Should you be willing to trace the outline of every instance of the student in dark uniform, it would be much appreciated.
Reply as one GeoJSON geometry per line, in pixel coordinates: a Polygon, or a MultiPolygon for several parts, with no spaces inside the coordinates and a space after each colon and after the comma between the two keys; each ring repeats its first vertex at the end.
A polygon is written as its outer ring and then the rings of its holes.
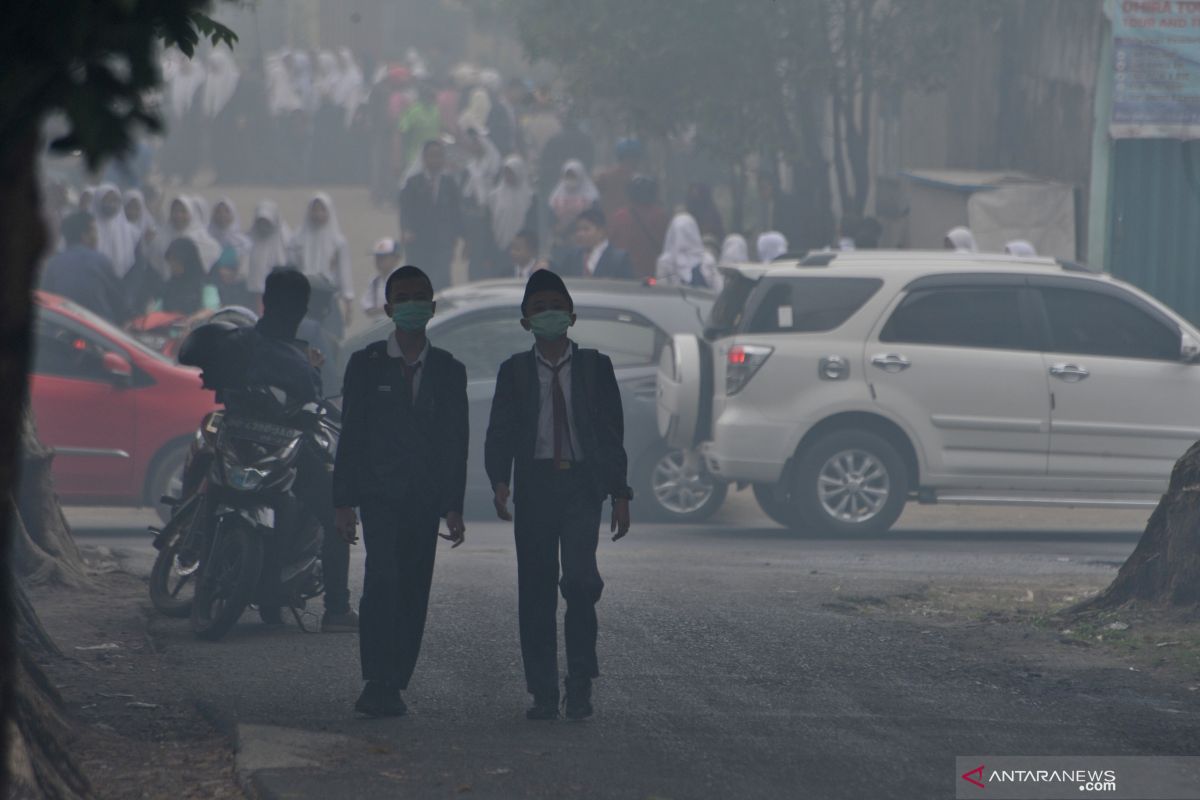
{"type": "Polygon", "coordinates": [[[592,716],[591,683],[599,674],[596,652],[597,622],[595,607],[604,586],[595,561],[604,499],[612,497],[611,531],[615,542],[629,532],[632,492],[626,482],[627,458],[623,443],[623,409],[611,360],[595,350],[581,349],[565,335],[575,319],[572,300],[560,276],[548,270],[537,270],[528,280],[521,308],[521,325],[535,335],[535,347],[510,357],[499,369],[485,446],[486,469],[495,492],[494,503],[500,519],[513,520],[508,508],[510,479],[515,471],[515,534],[518,563],[520,637],[527,687],[535,702],[526,717],[534,721],[558,717],[557,595],[560,588],[567,605],[564,634],[567,654],[566,717],[580,720],[592,716]]]}
{"type": "Polygon", "coordinates": [[[365,716],[400,716],[407,711],[400,692],[406,690],[417,660],[424,629],[438,537],[449,539],[456,547],[464,541],[463,507],[468,446],[468,406],[465,367],[447,352],[430,345],[424,330],[434,312],[433,289],[427,274],[414,266],[403,266],[386,279],[386,312],[396,325],[394,334],[353,354],[347,366],[343,394],[343,428],[334,471],[333,488],[337,530],[351,543],[357,542],[356,506],[361,512],[367,558],[364,590],[360,606],[360,655],[365,686],[354,710],[365,716]],[[449,534],[439,534],[439,519],[446,518],[449,534]]]}

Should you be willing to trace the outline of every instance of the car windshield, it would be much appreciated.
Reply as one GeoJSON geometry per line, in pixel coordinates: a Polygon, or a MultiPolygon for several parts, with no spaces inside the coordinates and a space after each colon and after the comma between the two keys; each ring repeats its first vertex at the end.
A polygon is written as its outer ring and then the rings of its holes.
{"type": "Polygon", "coordinates": [[[135,350],[144,355],[165,364],[176,364],[173,360],[141,343],[111,323],[85,308],[65,298],[57,308],[61,309],[125,348],[135,350]]]}

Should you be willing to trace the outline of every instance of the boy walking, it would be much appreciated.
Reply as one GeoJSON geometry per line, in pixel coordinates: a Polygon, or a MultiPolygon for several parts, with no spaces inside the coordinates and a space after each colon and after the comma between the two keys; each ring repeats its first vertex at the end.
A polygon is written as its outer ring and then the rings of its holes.
{"type": "Polygon", "coordinates": [[[564,632],[567,656],[565,716],[576,721],[592,716],[591,683],[599,674],[596,647],[598,625],[595,609],[604,585],[597,568],[596,553],[604,498],[612,497],[611,529],[614,541],[624,537],[630,528],[629,503],[633,494],[626,481],[627,458],[623,445],[623,409],[611,359],[594,350],[580,348],[566,336],[576,319],[570,294],[559,275],[540,269],[530,277],[523,297],[521,326],[535,335],[535,347],[511,357],[500,367],[485,444],[485,460],[499,518],[513,520],[507,506],[515,467],[515,534],[518,563],[520,637],[527,687],[534,700],[526,718],[545,721],[558,717],[557,595],[560,588],[567,605],[564,632]]]}
{"type": "Polygon", "coordinates": [[[355,507],[360,508],[367,556],[364,590],[360,606],[360,653],[365,687],[354,708],[359,714],[372,717],[403,715],[407,709],[401,696],[413,673],[423,636],[441,518],[445,517],[450,534],[440,534],[457,546],[464,541],[463,507],[468,447],[468,406],[465,367],[447,352],[431,346],[424,331],[434,312],[433,289],[428,276],[415,266],[404,266],[394,271],[386,280],[387,313],[396,326],[392,335],[353,354],[346,369],[343,403],[343,428],[332,480],[337,531],[350,543],[358,541],[355,507]]]}

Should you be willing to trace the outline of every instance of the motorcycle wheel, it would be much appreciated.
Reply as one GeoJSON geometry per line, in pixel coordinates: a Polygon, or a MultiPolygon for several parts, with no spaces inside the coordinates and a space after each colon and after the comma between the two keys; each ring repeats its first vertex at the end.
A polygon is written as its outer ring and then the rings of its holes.
{"type": "Polygon", "coordinates": [[[199,638],[212,641],[219,640],[232,628],[251,601],[261,572],[263,559],[263,541],[246,523],[236,521],[223,527],[217,534],[218,539],[210,555],[201,564],[191,614],[191,623],[194,634],[199,638]]]}
{"type": "Polygon", "coordinates": [[[201,509],[202,503],[191,503],[179,511],[168,524],[168,530],[164,532],[166,539],[154,563],[149,580],[149,594],[155,608],[163,615],[172,618],[188,618],[191,613],[199,569],[181,573],[177,558],[201,509]]]}

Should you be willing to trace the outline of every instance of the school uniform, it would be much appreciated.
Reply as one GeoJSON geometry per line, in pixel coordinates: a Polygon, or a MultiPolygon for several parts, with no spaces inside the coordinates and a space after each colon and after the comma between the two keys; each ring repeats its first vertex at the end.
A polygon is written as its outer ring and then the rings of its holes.
{"type": "Polygon", "coordinates": [[[360,508],[366,559],[365,585],[360,607],[360,651],[363,680],[385,682],[401,690],[406,689],[417,660],[424,628],[438,537],[439,518],[463,510],[468,444],[468,408],[465,367],[447,352],[428,344],[412,364],[404,358],[394,336],[354,353],[347,366],[343,395],[343,427],[334,472],[334,506],[360,508]]]}
{"type": "Polygon", "coordinates": [[[605,586],[597,568],[596,555],[603,502],[606,497],[632,497],[626,481],[627,458],[623,443],[623,409],[611,359],[594,350],[582,349],[572,342],[559,363],[550,364],[535,348],[512,356],[499,369],[485,446],[486,471],[493,485],[512,482],[518,564],[520,639],[528,691],[540,702],[558,700],[557,595],[560,590],[567,604],[564,630],[569,678],[586,681],[599,676],[596,645],[598,627],[595,607],[605,586]]]}

